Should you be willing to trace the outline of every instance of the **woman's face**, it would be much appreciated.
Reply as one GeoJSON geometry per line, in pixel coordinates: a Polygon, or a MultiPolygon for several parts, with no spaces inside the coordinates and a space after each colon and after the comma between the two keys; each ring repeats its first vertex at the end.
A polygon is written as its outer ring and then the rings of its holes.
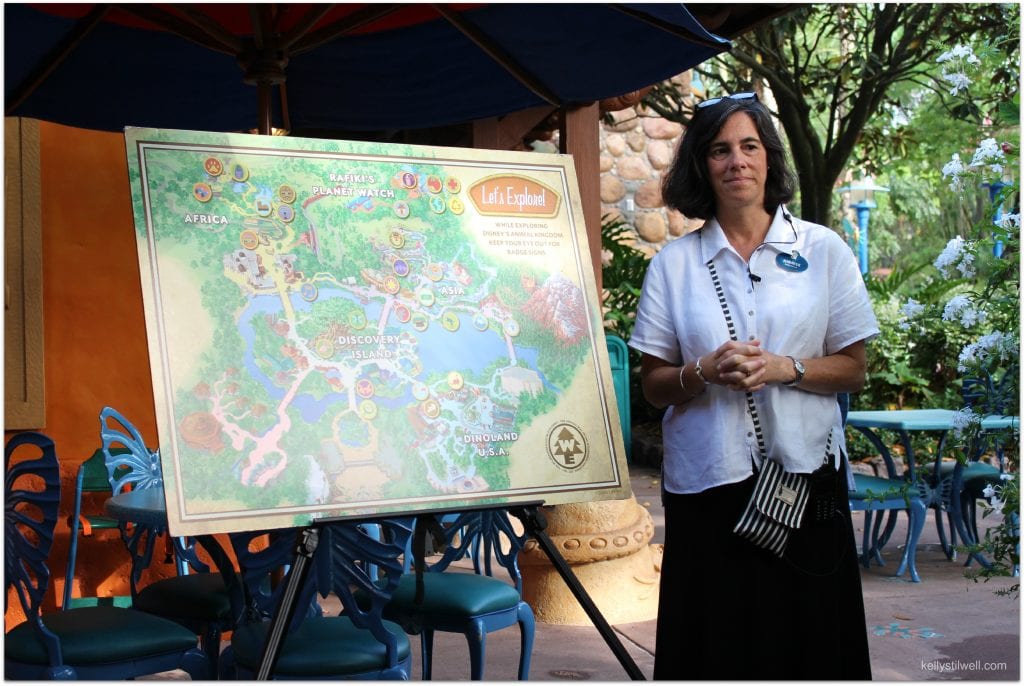
{"type": "Polygon", "coordinates": [[[740,208],[751,205],[763,208],[767,168],[767,154],[752,118],[743,112],[736,112],[729,117],[709,146],[706,161],[717,208],[740,208]]]}

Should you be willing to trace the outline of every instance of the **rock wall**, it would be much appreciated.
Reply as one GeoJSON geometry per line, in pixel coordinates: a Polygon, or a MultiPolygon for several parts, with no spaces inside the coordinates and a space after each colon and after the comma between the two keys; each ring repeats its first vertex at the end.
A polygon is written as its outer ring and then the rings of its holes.
{"type": "MultiPolygon", "coordinates": [[[[676,211],[667,209],[661,195],[662,178],[672,163],[676,148],[684,131],[683,125],[663,118],[641,103],[601,114],[605,120],[600,126],[600,193],[602,217],[621,218],[636,229],[636,246],[650,256],[668,242],[700,227],[704,221],[688,219],[676,211]]],[[[552,139],[532,143],[535,151],[558,152],[557,131],[552,139]]],[[[687,72],[672,79],[685,89],[689,87],[691,73],[687,72]]],[[[630,102],[630,97],[602,101],[602,111],[608,101],[630,102]]]]}

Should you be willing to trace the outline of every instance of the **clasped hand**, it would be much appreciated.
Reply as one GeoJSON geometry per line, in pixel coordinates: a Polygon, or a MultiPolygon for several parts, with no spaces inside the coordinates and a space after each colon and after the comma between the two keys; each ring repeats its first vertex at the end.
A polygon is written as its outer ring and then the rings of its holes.
{"type": "Polygon", "coordinates": [[[713,376],[709,376],[708,382],[724,385],[731,390],[746,392],[759,391],[771,381],[768,377],[769,358],[778,357],[763,350],[760,346],[760,341],[756,339],[747,343],[729,340],[712,353],[713,362],[710,366],[714,368],[713,376]]]}

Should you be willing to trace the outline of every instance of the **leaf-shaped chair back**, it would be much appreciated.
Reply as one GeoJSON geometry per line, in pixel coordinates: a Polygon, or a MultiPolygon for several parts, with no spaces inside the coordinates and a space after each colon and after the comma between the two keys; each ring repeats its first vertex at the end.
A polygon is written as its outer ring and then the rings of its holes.
{"type": "Polygon", "coordinates": [[[33,623],[37,634],[46,646],[52,664],[62,664],[59,640],[42,623],[39,610],[46,592],[50,576],[46,561],[52,547],[60,500],[59,466],[54,444],[50,438],[38,432],[23,432],[12,437],[5,447],[5,591],[14,586],[26,617],[33,623]],[[38,457],[11,462],[16,452],[20,455],[39,453],[38,457]],[[21,446],[34,446],[20,452],[21,446]]]}
{"type": "Polygon", "coordinates": [[[398,663],[398,637],[385,627],[382,616],[383,610],[397,588],[403,569],[403,557],[411,539],[415,519],[411,517],[397,517],[375,520],[372,527],[366,527],[357,522],[331,522],[320,527],[320,537],[315,562],[317,589],[321,597],[333,592],[338,596],[344,609],[343,615],[350,617],[356,626],[370,631],[387,649],[390,667],[398,663]]]}
{"type": "Polygon", "coordinates": [[[129,483],[134,490],[162,487],[162,474],[159,451],[151,451],[146,445],[138,430],[119,412],[111,407],[104,407],[100,414],[102,449],[113,494],[116,495],[122,492],[129,483]],[[120,468],[125,466],[130,469],[126,472],[120,468]]]}
{"type": "Polygon", "coordinates": [[[1018,369],[1015,365],[1007,369],[997,378],[986,372],[982,377],[965,377],[962,382],[962,395],[966,404],[982,414],[1005,415],[1009,413],[1014,399],[1012,395],[1016,389],[1015,381],[1018,374],[1018,369]]]}
{"type": "Polygon", "coordinates": [[[527,537],[524,531],[518,533],[506,509],[464,511],[459,513],[454,522],[444,525],[447,546],[441,558],[428,567],[428,571],[444,571],[453,562],[468,556],[472,559],[476,573],[493,576],[492,561],[496,561],[506,570],[517,589],[522,593],[522,579],[518,564],[518,555],[526,543],[527,537]]]}
{"type": "MultiPolygon", "coordinates": [[[[268,531],[231,532],[229,537],[239,568],[239,574],[243,584],[243,607],[232,607],[233,614],[244,622],[261,621],[272,617],[285,589],[286,583],[272,584],[272,575],[292,565],[295,561],[299,529],[291,528],[268,531]]],[[[303,619],[320,610],[314,603],[315,586],[314,576],[310,575],[296,597],[296,607],[307,609],[294,614],[291,628],[296,627],[303,619]]]]}

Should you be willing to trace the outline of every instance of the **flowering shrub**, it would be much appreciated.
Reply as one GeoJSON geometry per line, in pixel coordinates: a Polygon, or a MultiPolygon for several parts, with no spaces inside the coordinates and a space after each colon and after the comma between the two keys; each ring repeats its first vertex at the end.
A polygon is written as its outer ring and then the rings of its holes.
{"type": "MultiPolygon", "coordinates": [[[[946,299],[928,303],[911,297],[899,308],[898,328],[914,335],[933,331],[938,327],[959,329],[963,336],[955,368],[965,383],[964,398],[954,418],[957,460],[967,461],[970,448],[986,439],[1000,441],[1005,451],[1006,471],[998,483],[986,487],[983,494],[989,504],[985,514],[1002,513],[1001,523],[987,531],[982,541],[968,549],[985,553],[994,565],[973,574],[982,577],[1010,575],[1019,563],[1019,458],[1017,429],[1006,430],[1002,436],[982,431],[981,421],[984,414],[1019,416],[1019,361],[1020,339],[1019,312],[1019,248],[1020,244],[1019,183],[1008,177],[1006,171],[1019,169],[1019,128],[1001,131],[1002,142],[994,136],[983,137],[965,165],[958,150],[941,169],[951,191],[959,194],[971,184],[984,184],[992,189],[995,212],[977,223],[968,235],[952,238],[931,266],[951,285],[946,299]]],[[[962,93],[970,86],[972,70],[980,64],[969,47],[959,46],[939,57],[943,80],[951,86],[950,95],[962,93]]]]}

